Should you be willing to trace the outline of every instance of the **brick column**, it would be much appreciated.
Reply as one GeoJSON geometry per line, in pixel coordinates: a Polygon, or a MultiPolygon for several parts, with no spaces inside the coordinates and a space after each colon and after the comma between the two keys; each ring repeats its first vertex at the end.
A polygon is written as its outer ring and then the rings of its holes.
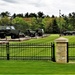
{"type": "Polygon", "coordinates": [[[67,47],[68,39],[61,37],[55,40],[56,44],[56,48],[55,46],[56,49],[55,54],[56,58],[56,62],[59,63],[67,63],[67,49],[68,51],[67,47]]]}

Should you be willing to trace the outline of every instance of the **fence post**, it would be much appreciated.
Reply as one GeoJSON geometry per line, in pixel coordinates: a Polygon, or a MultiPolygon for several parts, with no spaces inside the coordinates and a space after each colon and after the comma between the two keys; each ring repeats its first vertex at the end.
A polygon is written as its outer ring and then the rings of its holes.
{"type": "Polygon", "coordinates": [[[9,60],[9,42],[7,42],[6,45],[6,50],[7,56],[7,60],[9,60]]]}
{"type": "Polygon", "coordinates": [[[69,49],[68,51],[68,45],[69,45],[67,41],[67,62],[69,62],[69,51],[68,53],[69,49]]]}
{"type": "Polygon", "coordinates": [[[55,44],[53,43],[51,43],[51,60],[55,62],[55,44]]]}
{"type": "Polygon", "coordinates": [[[56,62],[61,63],[67,63],[68,61],[68,39],[61,37],[55,40],[56,44],[56,54],[55,52],[56,56],[56,62]]]}

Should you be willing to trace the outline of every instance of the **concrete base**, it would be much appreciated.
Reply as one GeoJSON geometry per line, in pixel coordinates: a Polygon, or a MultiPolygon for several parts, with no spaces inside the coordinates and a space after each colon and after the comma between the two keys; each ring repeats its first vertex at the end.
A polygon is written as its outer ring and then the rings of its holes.
{"type": "Polygon", "coordinates": [[[5,39],[0,39],[0,41],[18,41],[29,40],[31,38],[18,38],[14,39],[8,38],[3,38],[5,39]]]}
{"type": "Polygon", "coordinates": [[[0,41],[0,44],[6,44],[10,42],[7,41],[0,41]]]}

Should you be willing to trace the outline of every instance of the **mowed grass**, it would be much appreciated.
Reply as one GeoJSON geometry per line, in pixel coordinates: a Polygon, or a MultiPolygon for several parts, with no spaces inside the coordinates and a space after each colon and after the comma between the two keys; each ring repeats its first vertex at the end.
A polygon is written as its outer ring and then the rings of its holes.
{"type": "Polygon", "coordinates": [[[68,39],[69,43],[74,42],[75,44],[75,36],[74,35],[72,36],[63,36],[68,39]]]}
{"type": "Polygon", "coordinates": [[[58,74],[56,75],[60,74],[58,75],[62,74],[66,74],[64,75],[71,74],[75,74],[75,64],[68,63],[66,64],[61,64],[49,61],[50,60],[47,61],[43,60],[45,61],[39,60],[41,61],[36,60],[32,61],[25,61],[24,60],[22,61],[17,60],[19,61],[16,60],[12,61],[13,60],[9,61],[4,61],[6,60],[2,61],[1,59],[0,64],[0,74],[9,74],[9,75],[13,74],[11,75],[15,74],[19,75],[17,74],[24,74],[28,75],[26,74],[34,75],[32,74],[37,75],[38,74],[42,75],[53,74],[58,74]]]}
{"type": "MultiPolygon", "coordinates": [[[[10,61],[4,60],[0,60],[0,74],[5,74],[9,75],[7,74],[11,75],[15,74],[20,75],[18,74],[22,74],[26,75],[24,74],[29,75],[38,75],[36,74],[43,75],[53,75],[51,74],[58,75],[70,75],[75,74],[75,63],[70,63],[62,64],[54,62],[53,62],[50,60],[8,60],[10,61]]],[[[14,43],[14,44],[21,43],[47,43],[54,42],[55,39],[59,38],[59,35],[55,34],[49,36],[48,37],[36,39],[33,39],[21,42],[10,42],[11,44],[14,43]]],[[[68,38],[69,40],[69,42],[75,42],[75,38],[74,40],[75,36],[62,36],[68,38]]]]}

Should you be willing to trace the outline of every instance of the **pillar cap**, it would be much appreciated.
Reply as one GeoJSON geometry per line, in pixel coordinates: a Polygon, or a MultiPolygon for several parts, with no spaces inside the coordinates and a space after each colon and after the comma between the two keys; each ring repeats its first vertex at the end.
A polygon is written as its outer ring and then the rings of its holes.
{"type": "Polygon", "coordinates": [[[56,38],[55,42],[68,42],[68,39],[63,37],[61,37],[57,39],[56,38]]]}

